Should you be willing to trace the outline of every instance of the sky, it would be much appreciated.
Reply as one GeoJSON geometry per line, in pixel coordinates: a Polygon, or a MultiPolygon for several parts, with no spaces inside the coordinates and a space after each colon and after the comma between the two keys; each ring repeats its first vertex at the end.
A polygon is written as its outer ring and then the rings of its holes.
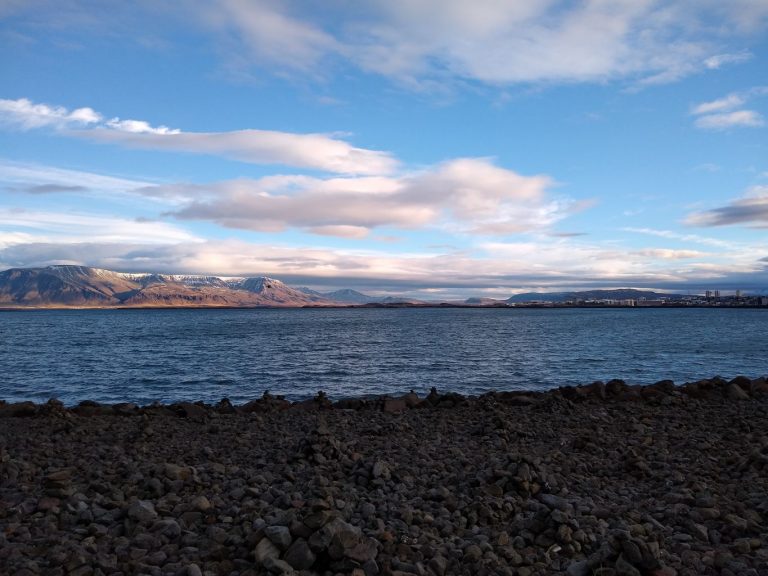
{"type": "Polygon", "coordinates": [[[507,297],[516,292],[628,287],[695,293],[710,289],[768,292],[768,0],[536,0],[328,0],[321,3],[295,0],[134,0],[0,0],[0,269],[74,263],[121,271],[232,276],[265,275],[316,289],[354,288],[370,293],[441,299],[471,296],[507,297]]]}

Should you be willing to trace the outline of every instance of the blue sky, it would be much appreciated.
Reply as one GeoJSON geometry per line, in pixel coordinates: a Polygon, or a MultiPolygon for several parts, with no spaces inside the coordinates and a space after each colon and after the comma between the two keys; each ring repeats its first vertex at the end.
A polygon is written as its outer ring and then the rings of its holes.
{"type": "Polygon", "coordinates": [[[271,276],[320,289],[346,287],[424,297],[506,296],[519,291],[604,287],[635,287],[697,292],[709,288],[768,291],[768,0],[526,2],[442,0],[330,0],[325,3],[229,0],[148,2],[10,0],[0,4],[0,246],[0,268],[75,263],[126,271],[271,276]]]}

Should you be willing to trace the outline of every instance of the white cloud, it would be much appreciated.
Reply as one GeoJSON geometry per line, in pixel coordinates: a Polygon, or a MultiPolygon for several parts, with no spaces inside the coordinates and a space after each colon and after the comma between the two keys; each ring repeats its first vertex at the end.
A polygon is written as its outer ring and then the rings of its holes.
{"type": "Polygon", "coordinates": [[[709,57],[703,62],[707,69],[719,69],[725,65],[744,62],[749,60],[753,57],[752,53],[745,51],[735,53],[729,53],[719,54],[709,57]]]}
{"type": "Polygon", "coordinates": [[[686,234],[673,231],[649,228],[642,228],[626,227],[621,230],[633,233],[642,234],[680,241],[721,248],[731,250],[735,250],[740,248],[739,244],[721,239],[702,236],[694,234],[686,234]]]}
{"type": "Polygon", "coordinates": [[[762,115],[755,110],[741,109],[750,99],[768,94],[768,87],[758,86],[742,92],[735,92],[718,99],[698,104],[691,108],[691,114],[698,117],[694,120],[695,126],[702,129],[721,130],[736,127],[759,127],[765,125],[765,121],[762,115]]]}
{"type": "Polygon", "coordinates": [[[395,177],[370,177],[321,179],[302,176],[272,176],[257,180],[234,180],[205,185],[178,185],[148,189],[148,194],[185,196],[193,200],[173,214],[179,218],[209,220],[227,227],[277,232],[292,226],[320,234],[362,238],[372,228],[391,226],[402,228],[430,226],[444,227],[453,231],[492,235],[507,234],[549,227],[578,206],[566,199],[549,199],[547,193],[554,183],[548,176],[524,176],[496,166],[489,159],[461,158],[443,163],[421,172],[395,177]]]}
{"type": "Polygon", "coordinates": [[[269,62],[307,74],[317,74],[317,63],[328,55],[339,52],[342,48],[333,36],[312,23],[295,18],[286,13],[287,8],[284,3],[259,0],[218,0],[213,8],[203,15],[211,25],[220,30],[229,41],[235,36],[239,41],[239,45],[232,50],[240,50],[240,46],[244,46],[250,58],[269,62]]]}
{"type": "Polygon", "coordinates": [[[709,114],[698,117],[694,123],[696,127],[705,129],[720,130],[736,127],[760,127],[765,125],[765,120],[761,114],[753,110],[737,110],[737,111],[709,114]]]}
{"type": "Polygon", "coordinates": [[[57,187],[64,191],[70,190],[75,191],[103,193],[133,193],[137,190],[149,186],[154,186],[153,182],[115,177],[77,170],[73,170],[32,163],[11,161],[0,158],[0,183],[15,191],[22,192],[43,193],[47,187],[53,193],[57,187]]]}
{"type": "Polygon", "coordinates": [[[736,93],[732,93],[722,98],[707,102],[701,103],[692,108],[691,114],[695,115],[708,114],[726,111],[741,106],[745,103],[745,96],[736,93]]]}
{"type": "Polygon", "coordinates": [[[156,134],[177,134],[181,131],[177,129],[172,129],[165,126],[152,127],[148,122],[137,120],[121,120],[117,117],[111,119],[106,122],[106,126],[107,126],[120,132],[126,132],[134,134],[141,134],[145,133],[156,134]]]}
{"type": "Polygon", "coordinates": [[[346,60],[367,71],[422,85],[457,78],[496,84],[539,82],[589,82],[628,77],[646,83],[670,82],[687,75],[745,61],[752,56],[747,50],[728,51],[728,41],[763,28],[768,11],[749,0],[737,9],[725,9],[715,1],[661,3],[655,0],[592,1],[568,4],[551,0],[536,2],[511,2],[502,0],[376,0],[361,7],[339,6],[333,18],[319,18],[316,13],[289,2],[219,0],[218,16],[206,18],[216,29],[225,31],[229,43],[234,31],[240,46],[230,46],[231,61],[247,53],[253,63],[312,74],[320,60],[346,60]],[[713,19],[722,26],[710,26],[713,19]],[[749,23],[742,15],[749,12],[749,23]]]}
{"type": "Polygon", "coordinates": [[[139,244],[162,244],[199,241],[199,239],[182,228],[164,222],[142,221],[103,215],[73,212],[54,212],[0,207],[0,227],[12,233],[34,234],[38,242],[65,243],[80,243],[84,242],[105,243],[114,243],[129,242],[139,244]]]}
{"type": "Polygon", "coordinates": [[[101,115],[89,108],[81,108],[70,112],[65,108],[33,103],[26,99],[14,100],[0,100],[0,123],[13,128],[22,129],[49,127],[95,141],[117,144],[136,148],[215,155],[251,163],[287,165],[343,174],[388,174],[396,170],[398,162],[392,155],[386,152],[355,147],[336,136],[324,134],[304,134],[250,129],[227,132],[184,132],[164,126],[153,127],[147,121],[113,118],[105,121],[101,115]]]}
{"type": "Polygon", "coordinates": [[[100,8],[89,3],[28,0],[14,10],[23,14],[38,35],[41,30],[107,31],[122,38],[154,45],[170,41],[167,35],[181,20],[192,35],[203,31],[220,54],[226,68],[241,75],[252,65],[300,80],[324,78],[334,71],[344,75],[350,66],[422,87],[470,80],[494,85],[537,82],[599,82],[618,79],[644,84],[674,81],[688,75],[744,62],[752,56],[745,46],[760,40],[765,31],[768,9],[765,0],[615,0],[589,0],[581,2],[486,0],[372,0],[365,2],[330,2],[317,6],[291,0],[215,0],[205,3],[182,0],[172,3],[107,3],[100,8]]]}
{"type": "Polygon", "coordinates": [[[663,248],[650,248],[648,249],[638,250],[633,252],[633,254],[654,259],[669,260],[673,260],[699,258],[707,256],[707,253],[696,250],[687,250],[663,248]]]}
{"type": "Polygon", "coordinates": [[[91,108],[79,108],[71,111],[63,107],[44,104],[36,104],[27,99],[23,98],[15,100],[0,99],[0,124],[18,129],[25,130],[47,127],[59,129],[88,126],[96,124],[102,121],[102,116],[91,108]]]}
{"type": "Polygon", "coordinates": [[[76,132],[80,136],[93,140],[137,148],[214,155],[251,163],[266,164],[278,164],[345,174],[388,174],[397,168],[397,162],[389,153],[355,147],[343,140],[324,134],[301,134],[261,130],[243,130],[215,133],[203,133],[153,130],[131,131],[98,128],[76,132]]]}

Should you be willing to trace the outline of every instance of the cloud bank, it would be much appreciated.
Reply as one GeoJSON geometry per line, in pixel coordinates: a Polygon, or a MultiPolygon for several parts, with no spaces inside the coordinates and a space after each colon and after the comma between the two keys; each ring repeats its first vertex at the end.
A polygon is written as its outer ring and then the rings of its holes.
{"type": "Polygon", "coordinates": [[[288,1],[217,0],[218,11],[203,13],[204,22],[222,35],[221,43],[256,64],[270,66],[285,72],[311,73],[319,62],[341,62],[400,81],[422,86],[426,81],[467,80],[497,85],[549,82],[597,82],[630,77],[646,84],[673,81],[697,72],[716,69],[748,60],[752,55],[742,48],[728,50],[729,40],[740,39],[765,28],[768,8],[764,2],[741,0],[725,5],[714,0],[661,2],[655,0],[563,2],[510,2],[503,0],[377,0],[358,6],[338,6],[333,18],[321,18],[319,13],[288,1]]]}
{"type": "Polygon", "coordinates": [[[0,236],[0,269],[15,266],[40,266],[65,263],[88,265],[124,271],[227,275],[270,275],[294,284],[365,289],[381,292],[407,293],[428,298],[447,293],[462,295],[493,294],[501,298],[523,288],[561,289],[583,286],[630,286],[664,288],[721,287],[762,288],[768,279],[768,265],[760,259],[754,246],[725,255],[678,255],[686,258],[658,259],[655,254],[562,239],[478,244],[472,254],[456,250],[396,254],[374,250],[345,250],[314,246],[292,246],[252,243],[235,240],[179,241],[171,243],[143,244],[132,242],[47,242],[34,235],[7,237],[0,236]],[[531,255],[536,255],[535,264],[531,265],[531,255]]]}
{"type": "Polygon", "coordinates": [[[547,228],[581,206],[567,199],[552,199],[547,194],[554,183],[549,176],[524,176],[494,165],[490,159],[460,158],[443,163],[423,171],[398,177],[318,178],[295,175],[275,175],[256,180],[241,179],[204,185],[194,184],[150,187],[143,190],[143,194],[188,198],[188,204],[170,214],[182,220],[208,220],[226,227],[272,232],[295,228],[319,234],[355,238],[363,237],[374,228],[389,227],[412,229],[428,226],[445,228],[455,232],[492,235],[503,235],[547,228]]]}
{"type": "Polygon", "coordinates": [[[90,140],[135,148],[212,155],[255,164],[275,164],[341,174],[389,174],[396,170],[398,162],[392,155],[386,152],[355,147],[340,138],[324,134],[305,134],[251,129],[226,132],[185,132],[165,126],[152,126],[147,121],[115,118],[105,120],[101,114],[90,108],[80,108],[71,111],[63,107],[34,103],[27,99],[9,100],[0,98],[0,125],[13,129],[26,130],[49,128],[90,140]]]}

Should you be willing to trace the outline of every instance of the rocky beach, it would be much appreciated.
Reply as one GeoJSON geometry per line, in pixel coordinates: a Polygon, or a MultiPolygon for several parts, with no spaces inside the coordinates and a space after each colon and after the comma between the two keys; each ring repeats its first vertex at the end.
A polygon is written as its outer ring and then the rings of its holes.
{"type": "Polygon", "coordinates": [[[739,377],[732,379],[713,378],[678,386],[667,380],[641,388],[617,380],[538,393],[498,392],[472,398],[434,390],[430,395],[331,401],[323,395],[297,404],[269,395],[243,405],[188,403],[152,406],[44,403],[0,403],[0,573],[19,576],[48,575],[254,576],[259,574],[436,576],[465,575],[673,576],[768,575],[768,380],[739,377]]]}

